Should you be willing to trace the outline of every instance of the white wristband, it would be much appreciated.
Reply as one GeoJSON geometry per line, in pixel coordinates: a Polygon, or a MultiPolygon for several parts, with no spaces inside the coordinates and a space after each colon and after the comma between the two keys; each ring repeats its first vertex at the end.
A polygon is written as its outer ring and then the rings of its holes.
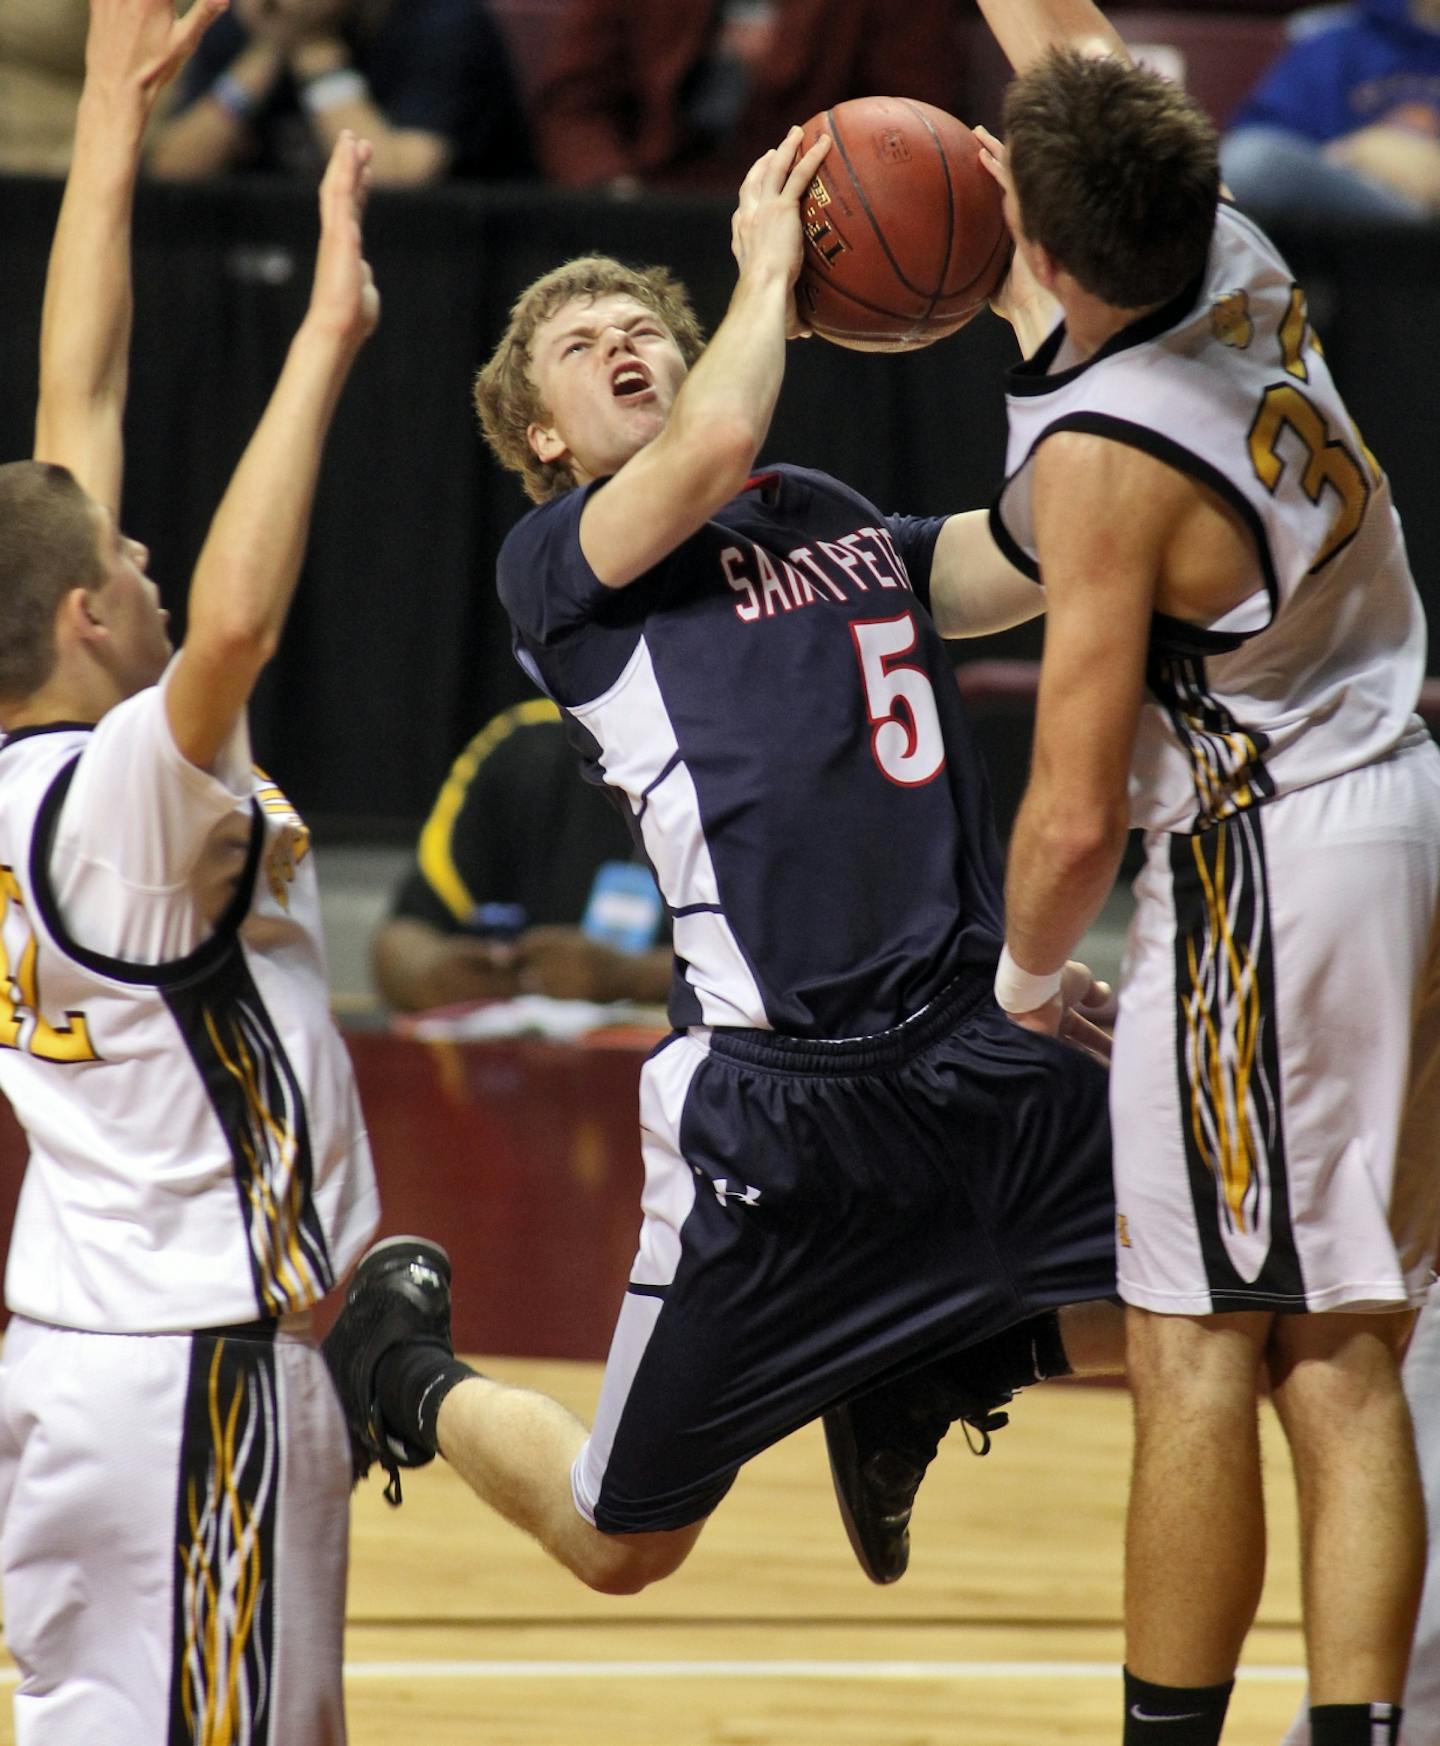
{"type": "Polygon", "coordinates": [[[231,71],[227,70],[219,75],[210,88],[210,95],[236,122],[247,122],[257,109],[259,100],[231,71]]]}
{"type": "Polygon", "coordinates": [[[319,75],[305,82],[300,89],[301,101],[306,112],[313,116],[368,96],[368,85],[363,75],[354,67],[342,67],[319,75]]]}
{"type": "Polygon", "coordinates": [[[1001,1008],[1008,1013],[1026,1013],[1043,1006],[1060,992],[1062,981],[1062,971],[1038,975],[1025,970],[1014,960],[1007,945],[1002,948],[995,979],[995,998],[1001,1008]]]}

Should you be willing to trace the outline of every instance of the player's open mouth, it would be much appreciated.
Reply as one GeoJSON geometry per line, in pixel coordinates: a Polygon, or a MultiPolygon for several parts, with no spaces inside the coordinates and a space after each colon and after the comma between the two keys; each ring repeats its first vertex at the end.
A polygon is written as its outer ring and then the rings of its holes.
{"type": "Polygon", "coordinates": [[[631,398],[648,393],[651,387],[649,375],[640,365],[628,365],[621,368],[612,379],[612,392],[616,398],[631,398]]]}

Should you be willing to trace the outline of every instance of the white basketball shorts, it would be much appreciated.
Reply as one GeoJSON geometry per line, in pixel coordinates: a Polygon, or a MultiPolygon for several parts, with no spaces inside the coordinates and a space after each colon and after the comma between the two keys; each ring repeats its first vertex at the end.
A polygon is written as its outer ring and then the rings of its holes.
{"type": "Polygon", "coordinates": [[[1434,1148],[1440,1129],[1440,756],[1426,735],[1381,762],[1272,800],[1194,836],[1157,834],[1148,840],[1125,961],[1111,1080],[1120,1293],[1129,1304],[1172,1314],[1396,1308],[1421,1304],[1433,1275],[1440,1230],[1440,1173],[1434,1148]]]}
{"type": "Polygon", "coordinates": [[[16,1746],[202,1746],[343,1746],[342,1643],[351,1466],[343,1417],[321,1355],[306,1336],[283,1326],[264,1337],[206,1334],[108,1335],[59,1329],[15,1318],[9,1324],[0,1361],[0,1551],[6,1639],[21,1676],[15,1700],[16,1746]]]}

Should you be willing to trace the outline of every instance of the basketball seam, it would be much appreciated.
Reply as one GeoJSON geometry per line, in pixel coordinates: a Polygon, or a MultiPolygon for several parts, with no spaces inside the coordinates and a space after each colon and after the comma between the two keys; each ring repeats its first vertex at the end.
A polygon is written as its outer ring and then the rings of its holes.
{"type": "MultiPolygon", "coordinates": [[[[827,294],[875,314],[900,318],[900,312],[882,304],[873,302],[835,281],[825,281],[827,294]]],[[[983,266],[963,287],[945,295],[943,301],[947,304],[958,298],[987,275],[998,255],[1009,242],[1008,229],[1002,227],[983,266]]],[[[950,313],[968,320],[978,309],[981,299],[950,312],[942,312],[940,319],[945,320],[950,313]]],[[[915,318],[915,325],[896,337],[905,338],[921,330],[930,317],[915,318]]],[[[871,330],[855,329],[855,337],[875,337],[871,330]]],[[[931,315],[941,300],[937,299],[932,302],[931,315]]]]}
{"type": "MultiPolygon", "coordinates": [[[[866,219],[899,284],[919,297],[933,299],[934,293],[921,290],[902,270],[874,214],[866,188],[855,170],[851,156],[840,131],[834,124],[834,111],[826,110],[827,129],[839,150],[853,191],[860,203],[866,219]]],[[[953,192],[950,187],[948,164],[933,129],[923,117],[919,117],[935,141],[946,178],[947,196],[951,200],[953,230],[953,192]]],[[[946,260],[948,264],[949,246],[947,242],[946,260]]],[[[908,110],[912,107],[900,100],[908,110]]]]}
{"type": "MultiPolygon", "coordinates": [[[[1003,223],[984,265],[963,285],[950,292],[923,290],[906,274],[892,250],[872,208],[864,183],[857,174],[842,131],[834,124],[834,110],[825,111],[826,128],[838,148],[853,192],[860,203],[865,217],[900,287],[929,302],[927,309],[911,317],[902,317],[909,322],[902,339],[925,330],[938,306],[958,298],[984,277],[1007,233],[1003,223]]],[[[933,142],[944,176],[947,202],[947,232],[945,253],[938,282],[943,287],[954,248],[955,190],[948,156],[934,124],[907,99],[895,100],[921,124],[933,142]]],[[[900,316],[900,312],[856,294],[836,281],[826,279],[827,290],[857,307],[881,315],[900,316]]]]}

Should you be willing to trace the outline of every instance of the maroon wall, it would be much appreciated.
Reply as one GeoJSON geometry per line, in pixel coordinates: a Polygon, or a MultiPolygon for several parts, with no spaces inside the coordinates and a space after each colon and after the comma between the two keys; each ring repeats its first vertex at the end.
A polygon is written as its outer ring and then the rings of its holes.
{"type": "MultiPolygon", "coordinates": [[[[602,1360],[634,1252],[639,1229],[638,1073],[653,1036],[632,1034],[605,1045],[574,1046],[526,1040],[473,1044],[431,1044],[375,1032],[348,1034],[382,1187],[382,1234],[418,1232],[444,1243],[455,1266],[455,1342],[463,1352],[602,1360]]],[[[0,1098],[0,1242],[7,1248],[27,1150],[8,1105],[0,1098]]]]}

